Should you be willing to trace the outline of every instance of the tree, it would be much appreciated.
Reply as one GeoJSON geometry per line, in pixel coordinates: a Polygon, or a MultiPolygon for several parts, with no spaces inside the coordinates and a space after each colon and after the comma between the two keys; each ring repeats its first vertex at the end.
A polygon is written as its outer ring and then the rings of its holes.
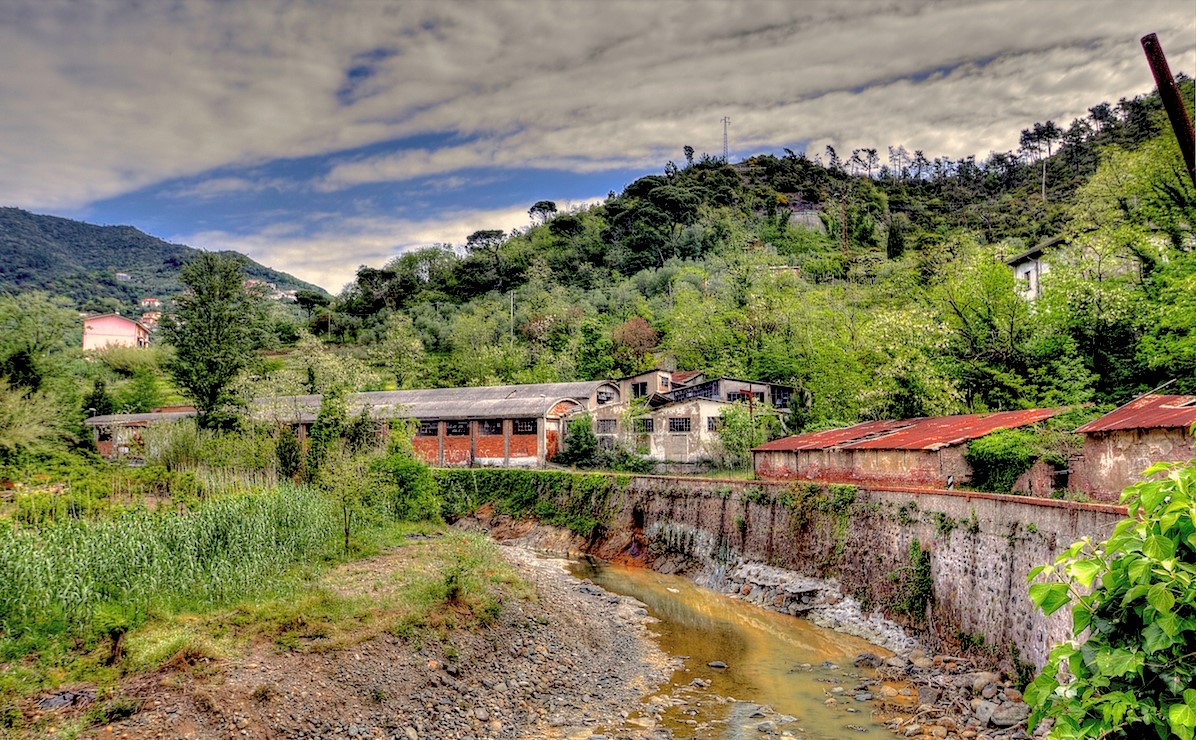
{"type": "Polygon", "coordinates": [[[385,368],[395,375],[398,389],[408,389],[417,387],[425,372],[424,364],[426,353],[423,343],[410,318],[404,314],[396,312],[387,317],[382,328],[382,335],[378,343],[369,349],[370,361],[385,368]]]}
{"type": "Polygon", "coordinates": [[[180,279],[187,289],[176,300],[176,311],[165,319],[162,326],[164,337],[175,347],[175,353],[166,363],[167,370],[178,386],[195,405],[200,426],[204,428],[232,427],[236,420],[236,409],[242,405],[236,394],[231,392],[232,383],[251,358],[254,338],[245,319],[257,310],[254,298],[245,290],[240,259],[204,251],[196,260],[182,267],[180,279]]]}
{"type": "Polygon", "coordinates": [[[466,239],[465,248],[471,254],[484,254],[489,257],[499,291],[503,290],[503,280],[501,268],[501,258],[500,249],[505,239],[505,234],[502,230],[492,229],[490,230],[479,230],[472,233],[466,239]]]}
{"type": "Polygon", "coordinates": [[[1070,604],[1075,639],[1055,645],[1040,675],[1026,688],[1025,699],[1034,708],[1031,728],[1046,717],[1054,721],[1051,738],[1113,738],[1172,737],[1193,740],[1196,722],[1196,571],[1196,463],[1158,463],[1143,473],[1144,480],[1125,490],[1120,500],[1128,507],[1128,517],[1117,524],[1108,540],[1094,545],[1088,538],[1072,545],[1053,563],[1030,571],[1031,582],[1045,573],[1049,579],[1029,586],[1029,596],[1047,616],[1070,604]]]}
{"type": "Polygon", "coordinates": [[[331,299],[326,295],[318,291],[306,290],[300,290],[296,292],[296,302],[305,312],[308,319],[310,321],[315,310],[327,306],[331,303],[331,299]]]}
{"type": "Polygon", "coordinates": [[[542,224],[546,223],[552,216],[558,212],[555,202],[548,200],[539,200],[529,210],[529,215],[533,220],[537,220],[542,224]]]}
{"type": "Polygon", "coordinates": [[[693,165],[695,151],[693,147],[689,145],[685,145],[683,148],[683,153],[686,161],[687,167],[693,165]]]}
{"type": "Polygon", "coordinates": [[[614,357],[620,368],[632,372],[648,369],[650,353],[659,342],[659,335],[644,318],[637,316],[616,327],[612,333],[614,357]]]}

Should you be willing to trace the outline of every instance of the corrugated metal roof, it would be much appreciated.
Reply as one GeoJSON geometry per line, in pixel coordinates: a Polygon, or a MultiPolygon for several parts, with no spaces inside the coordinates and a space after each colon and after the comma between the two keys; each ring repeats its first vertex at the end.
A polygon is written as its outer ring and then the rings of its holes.
{"type": "Polygon", "coordinates": [[[820,449],[935,450],[964,443],[1002,428],[1015,428],[1039,422],[1061,413],[1064,409],[1033,409],[1005,412],[865,422],[849,427],[793,436],[765,444],[754,449],[761,451],[790,451],[820,449]]]}
{"type": "MultiPolygon", "coordinates": [[[[348,397],[349,406],[355,414],[368,407],[372,416],[379,418],[405,417],[427,419],[510,418],[544,417],[557,403],[568,400],[584,405],[600,386],[609,385],[605,380],[568,383],[555,383],[354,393],[348,397]]],[[[312,422],[317,415],[321,400],[319,394],[255,399],[253,414],[258,417],[297,422],[312,422]]],[[[89,426],[141,424],[151,421],[176,419],[195,414],[179,412],[104,416],[86,420],[89,426]]]]}
{"type": "Polygon", "coordinates": [[[88,418],[83,422],[87,426],[97,426],[120,425],[129,426],[142,425],[159,421],[172,421],[195,416],[196,411],[185,411],[155,412],[132,414],[117,414],[101,415],[88,418]]]}
{"type": "Polygon", "coordinates": [[[675,371],[672,375],[672,383],[675,385],[680,385],[685,384],[695,377],[703,375],[703,371],[697,370],[690,370],[688,371],[675,371]]]}
{"type": "Polygon", "coordinates": [[[1076,433],[1090,433],[1131,429],[1166,428],[1187,428],[1196,422],[1196,395],[1148,395],[1137,399],[1109,413],[1078,428],[1076,433]]]}

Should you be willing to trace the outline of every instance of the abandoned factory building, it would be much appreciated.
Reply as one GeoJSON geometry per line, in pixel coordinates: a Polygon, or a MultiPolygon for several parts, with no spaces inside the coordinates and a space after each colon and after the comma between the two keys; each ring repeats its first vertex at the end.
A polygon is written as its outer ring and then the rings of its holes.
{"type": "Polygon", "coordinates": [[[1004,428],[1015,428],[1037,423],[1060,413],[1062,409],[1033,409],[1005,412],[865,422],[848,427],[792,436],[762,445],[753,450],[753,463],[756,476],[763,479],[792,479],[884,485],[944,488],[969,482],[972,470],[963,456],[965,442],[1004,428]]]}
{"type": "Polygon", "coordinates": [[[1141,472],[1158,462],[1186,461],[1196,457],[1196,442],[1189,431],[1196,420],[1196,395],[1145,395],[1081,427],[1076,432],[1085,435],[1082,455],[1071,463],[1070,487],[1098,500],[1116,502],[1124,488],[1141,479],[1141,472]]]}
{"type": "MultiPolygon", "coordinates": [[[[603,381],[570,383],[558,383],[354,393],[347,398],[350,414],[368,413],[375,420],[411,419],[414,426],[413,446],[417,454],[429,464],[447,466],[541,466],[561,449],[567,418],[573,414],[620,402],[619,385],[603,381]]],[[[137,444],[140,429],[155,421],[172,421],[194,415],[194,410],[164,414],[111,415],[94,417],[85,423],[93,428],[100,450],[110,456],[129,453],[137,444]]],[[[322,396],[309,395],[256,399],[250,412],[256,419],[294,427],[301,439],[305,439],[318,415],[322,396]]]]}

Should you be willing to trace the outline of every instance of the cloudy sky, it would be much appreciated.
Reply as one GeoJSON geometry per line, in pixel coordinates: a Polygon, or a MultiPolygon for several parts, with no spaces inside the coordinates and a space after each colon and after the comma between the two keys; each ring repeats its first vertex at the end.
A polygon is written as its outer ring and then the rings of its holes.
{"type": "Polygon", "coordinates": [[[1016,149],[1018,132],[1039,119],[1067,123],[1099,102],[1147,92],[1153,84],[1137,39],[1157,31],[1174,70],[1192,74],[1196,59],[1192,0],[656,0],[564,0],[224,2],[2,0],[0,4],[0,204],[107,224],[131,224],[155,235],[199,247],[240,250],[259,261],[338,292],[360,264],[380,266],[404,249],[436,242],[460,243],[473,229],[524,227],[533,201],[584,204],[683,157],[683,145],[721,156],[724,116],[730,117],[731,160],[756,153],[897,145],[955,157],[1016,149]]]}

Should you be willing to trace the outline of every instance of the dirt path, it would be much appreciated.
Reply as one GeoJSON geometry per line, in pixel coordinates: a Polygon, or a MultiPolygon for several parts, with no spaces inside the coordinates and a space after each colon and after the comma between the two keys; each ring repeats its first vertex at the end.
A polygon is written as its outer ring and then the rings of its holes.
{"type": "MultiPolygon", "coordinates": [[[[495,624],[475,631],[455,630],[447,642],[405,640],[386,634],[343,650],[321,653],[282,652],[272,645],[259,645],[244,655],[223,661],[210,674],[174,673],[147,679],[135,691],[144,698],[143,711],[121,722],[94,731],[101,738],[426,738],[527,738],[654,737],[651,731],[623,726],[623,718],[671,674],[672,662],[649,638],[647,624],[652,621],[638,601],[608,594],[567,574],[564,560],[539,558],[521,547],[502,547],[504,557],[534,586],[537,596],[533,601],[507,600],[495,624]]],[[[368,581],[368,576],[403,566],[401,549],[348,567],[347,580],[368,581]]]]}

